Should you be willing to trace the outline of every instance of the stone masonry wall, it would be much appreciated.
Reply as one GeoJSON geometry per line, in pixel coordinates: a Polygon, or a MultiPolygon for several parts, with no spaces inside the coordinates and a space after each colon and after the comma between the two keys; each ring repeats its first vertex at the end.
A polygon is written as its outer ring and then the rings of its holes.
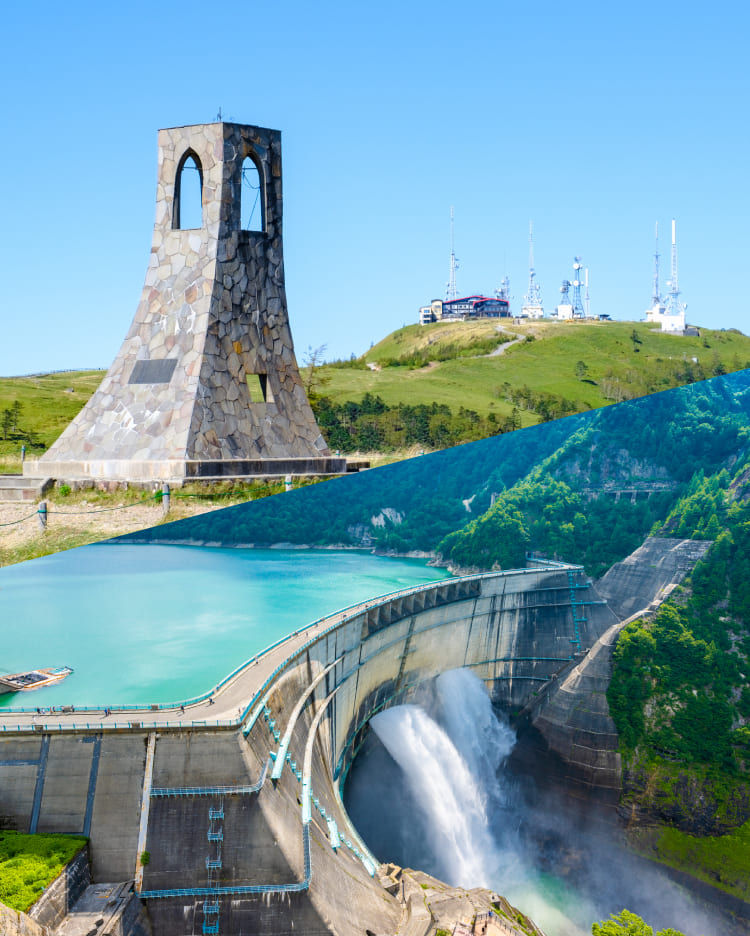
{"type": "Polygon", "coordinates": [[[92,399],[47,453],[30,469],[39,474],[131,479],[185,477],[185,462],[288,458],[308,459],[331,455],[319,431],[302,386],[289,327],[284,282],[282,235],[281,139],[278,131],[225,123],[160,130],[156,215],[150,260],[139,305],[119,353],[92,399]],[[175,228],[175,205],[182,164],[189,154],[199,163],[202,177],[203,227],[192,229],[175,228]],[[242,163],[249,156],[257,167],[261,183],[264,229],[258,232],[240,229],[242,163]],[[252,398],[247,377],[265,384],[265,398],[252,398]]]}

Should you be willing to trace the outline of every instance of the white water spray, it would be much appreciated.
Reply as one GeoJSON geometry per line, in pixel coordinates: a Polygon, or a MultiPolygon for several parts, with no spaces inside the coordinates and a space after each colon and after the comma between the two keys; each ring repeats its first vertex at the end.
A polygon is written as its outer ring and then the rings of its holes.
{"type": "MultiPolygon", "coordinates": [[[[480,886],[499,891],[520,906],[554,936],[584,936],[589,930],[574,924],[544,893],[538,877],[529,866],[518,836],[518,824],[522,807],[507,776],[500,780],[497,772],[517,741],[513,730],[495,714],[483,683],[468,670],[460,669],[441,674],[436,680],[434,700],[438,721],[417,705],[403,705],[386,710],[375,717],[370,724],[389,753],[402,769],[403,777],[421,814],[410,819],[410,828],[403,830],[407,837],[422,839],[429,848],[429,872],[452,885],[468,888],[480,886]]],[[[593,909],[585,915],[593,920],[593,909]]]]}
{"type": "Polygon", "coordinates": [[[391,830],[393,843],[400,841],[401,855],[382,842],[383,856],[422,869],[451,884],[467,888],[482,886],[500,893],[531,916],[550,936],[584,936],[591,931],[591,922],[627,907],[645,918],[661,918],[661,925],[676,925],[685,933],[715,936],[726,931],[706,918],[673,884],[650,869],[646,872],[608,839],[601,841],[567,820],[563,803],[539,800],[531,806],[502,765],[515,743],[514,731],[495,715],[483,684],[467,670],[455,670],[441,675],[424,700],[434,718],[416,705],[398,706],[381,712],[370,724],[400,770],[385,771],[387,786],[364,788],[359,793],[362,819],[391,830]]]}
{"type": "Polygon", "coordinates": [[[487,791],[493,788],[486,781],[509,752],[515,739],[511,731],[498,723],[483,685],[467,671],[452,671],[437,679],[437,690],[445,717],[446,731],[422,709],[414,705],[399,706],[382,712],[371,721],[372,727],[393,758],[401,767],[425,821],[419,823],[413,834],[425,834],[439,867],[435,873],[449,883],[466,887],[494,887],[503,861],[490,827],[490,811],[495,805],[487,791]]]}
{"type": "Polygon", "coordinates": [[[441,711],[440,720],[482,790],[492,792],[493,798],[505,806],[505,798],[496,781],[497,769],[507,758],[516,742],[515,733],[507,723],[499,720],[493,709],[484,684],[466,668],[445,672],[436,681],[436,689],[441,711]]]}

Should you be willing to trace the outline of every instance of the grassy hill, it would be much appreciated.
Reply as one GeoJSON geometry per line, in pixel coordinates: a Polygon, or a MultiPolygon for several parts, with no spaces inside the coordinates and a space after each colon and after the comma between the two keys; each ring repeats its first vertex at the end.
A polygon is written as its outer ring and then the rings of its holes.
{"type": "MultiPolygon", "coordinates": [[[[358,359],[359,368],[349,362],[320,368],[327,382],[320,392],[338,401],[359,399],[365,392],[379,395],[385,403],[446,403],[453,407],[465,406],[481,413],[512,408],[512,394],[504,385],[565,397],[588,408],[628,399],[750,366],[750,338],[738,332],[702,329],[700,338],[665,334],[650,324],[626,322],[528,322],[520,325],[504,324],[500,333],[497,322],[488,321],[408,326],[391,334],[358,359]],[[494,348],[518,338],[523,339],[497,356],[486,356],[494,348]],[[586,370],[578,377],[577,364],[583,362],[586,370]],[[633,343],[633,332],[640,343],[633,343]]],[[[525,422],[537,421],[530,415],[525,422]]]]}
{"type": "MultiPolygon", "coordinates": [[[[718,375],[750,367],[750,338],[739,332],[702,329],[700,338],[663,334],[651,324],[627,322],[526,322],[518,324],[486,320],[405,327],[393,332],[359,358],[302,370],[322,428],[332,448],[344,451],[394,451],[416,445],[425,449],[446,447],[718,375]]],[[[19,470],[17,459],[22,442],[38,451],[48,447],[90,397],[103,375],[99,370],[16,378],[0,378],[0,415],[17,400],[22,407],[16,428],[0,432],[0,470],[19,470]]]]}
{"type": "Polygon", "coordinates": [[[25,443],[29,454],[37,454],[50,446],[85,404],[101,381],[105,371],[67,371],[58,373],[25,377],[0,378],[0,416],[17,401],[21,407],[15,431],[11,426],[6,433],[0,425],[0,470],[20,470],[20,446],[25,443]]]}
{"type": "Polygon", "coordinates": [[[648,324],[628,322],[527,322],[518,325],[488,321],[407,326],[388,336],[359,359],[326,365],[317,370],[311,383],[317,398],[314,403],[322,429],[332,447],[344,451],[398,448],[419,442],[426,448],[440,448],[553,419],[750,367],[750,338],[736,331],[701,330],[700,337],[671,336],[648,324]]]}

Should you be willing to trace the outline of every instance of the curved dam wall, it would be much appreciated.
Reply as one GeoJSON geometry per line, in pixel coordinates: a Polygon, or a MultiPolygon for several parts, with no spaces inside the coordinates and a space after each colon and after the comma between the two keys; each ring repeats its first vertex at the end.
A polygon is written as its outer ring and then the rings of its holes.
{"type": "Polygon", "coordinates": [[[373,713],[409,699],[422,683],[451,668],[468,666],[485,682],[496,705],[517,712],[573,667],[615,620],[580,567],[552,564],[534,569],[464,577],[378,599],[329,625],[322,622],[281,649],[280,661],[268,675],[258,663],[247,667],[186,725],[180,711],[155,713],[152,725],[141,715],[126,728],[84,727],[72,719],[56,731],[9,714],[0,716],[0,825],[19,829],[90,834],[94,881],[134,880],[147,905],[155,936],[182,936],[187,933],[395,933],[403,908],[379,881],[377,864],[349,822],[339,794],[373,713]],[[220,725],[202,725],[200,716],[224,712],[222,695],[233,699],[233,713],[220,725]]]}

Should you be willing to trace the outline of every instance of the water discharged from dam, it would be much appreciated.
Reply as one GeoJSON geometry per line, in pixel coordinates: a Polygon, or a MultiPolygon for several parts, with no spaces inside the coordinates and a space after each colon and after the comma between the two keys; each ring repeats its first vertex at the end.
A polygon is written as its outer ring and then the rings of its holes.
{"type": "Polygon", "coordinates": [[[612,829],[571,816],[559,796],[539,793],[532,778],[515,773],[509,761],[517,739],[506,718],[495,713],[482,683],[467,670],[453,670],[438,677],[416,704],[389,708],[371,719],[372,732],[347,781],[344,798],[350,817],[377,857],[427,872],[454,886],[494,889],[534,919],[549,936],[589,936],[592,923],[627,908],[642,916],[657,929],[674,926],[689,936],[721,936],[722,928],[691,903],[689,895],[656,869],[628,855],[613,839],[612,829]]]}
{"type": "Polygon", "coordinates": [[[509,727],[495,718],[481,684],[465,670],[454,670],[435,681],[442,710],[449,716],[444,728],[418,705],[404,705],[385,710],[373,719],[372,727],[392,758],[401,767],[425,827],[424,841],[439,863],[439,877],[452,884],[470,881],[477,886],[492,888],[497,877],[495,866],[501,857],[490,828],[490,816],[503,806],[500,786],[491,782],[497,768],[511,750],[516,737],[509,727]],[[475,719],[471,731],[458,733],[451,715],[449,692],[456,691],[464,697],[468,716],[475,719]]]}

